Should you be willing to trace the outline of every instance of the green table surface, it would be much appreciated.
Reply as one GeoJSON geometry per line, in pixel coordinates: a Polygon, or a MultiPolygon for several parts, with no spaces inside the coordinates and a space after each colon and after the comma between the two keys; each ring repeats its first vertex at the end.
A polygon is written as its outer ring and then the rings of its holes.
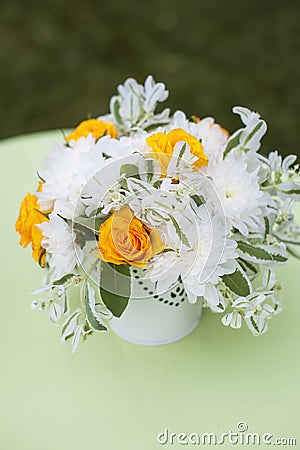
{"type": "MultiPolygon", "coordinates": [[[[1,168],[1,293],[0,450],[90,450],[95,449],[150,450],[162,448],[196,448],[193,444],[181,445],[176,439],[164,445],[158,443],[157,437],[165,428],[174,433],[214,433],[218,436],[231,430],[236,431],[237,423],[244,422],[248,424],[248,432],[269,433],[275,438],[298,438],[296,449],[300,447],[299,420],[299,334],[299,276],[300,262],[293,259],[285,266],[276,270],[284,284],[285,299],[283,312],[271,321],[269,332],[261,337],[253,337],[246,327],[237,331],[221,326],[221,316],[205,311],[199,327],[190,335],[177,343],[156,347],[148,347],[127,343],[111,333],[97,334],[84,344],[72,356],[70,346],[60,344],[59,329],[49,323],[45,315],[31,310],[32,291],[41,285],[42,272],[32,260],[30,249],[21,249],[14,228],[20,202],[26,193],[36,189],[36,172],[48,150],[50,144],[60,140],[62,135],[59,131],[50,131],[3,140],[0,144],[1,168]]],[[[243,444],[232,445],[227,441],[223,448],[246,448],[243,444]]],[[[259,448],[270,448],[269,444],[261,444],[259,448]]]]}

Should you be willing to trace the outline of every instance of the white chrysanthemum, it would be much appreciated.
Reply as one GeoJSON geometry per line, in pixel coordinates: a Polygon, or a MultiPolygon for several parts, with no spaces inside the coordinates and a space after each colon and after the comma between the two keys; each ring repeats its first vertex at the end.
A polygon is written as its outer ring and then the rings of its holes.
{"type": "Polygon", "coordinates": [[[105,136],[97,141],[96,145],[97,151],[102,153],[107,156],[114,158],[125,158],[131,155],[136,151],[138,151],[138,146],[137,142],[134,137],[130,137],[124,136],[119,139],[114,139],[109,136],[105,136]]]}
{"type": "Polygon", "coordinates": [[[59,279],[65,275],[71,273],[77,265],[81,264],[84,255],[82,249],[76,241],[76,235],[69,224],[55,213],[51,213],[49,217],[50,218],[49,222],[43,222],[41,225],[37,225],[42,232],[43,236],[42,245],[46,250],[47,254],[49,257],[48,261],[52,273],[53,279],[59,279]]]}
{"type": "MultiPolygon", "coordinates": [[[[82,188],[98,169],[104,165],[105,159],[98,147],[99,146],[90,134],[87,138],[83,137],[76,141],[71,141],[70,146],[58,145],[52,147],[50,155],[44,161],[44,168],[40,173],[41,177],[45,181],[42,192],[38,193],[39,203],[42,210],[54,209],[55,212],[66,218],[70,218],[78,216],[84,211],[84,207],[80,199],[82,188]]],[[[102,139],[108,140],[106,137],[102,139]]]]}
{"type": "Polygon", "coordinates": [[[225,159],[217,163],[213,162],[209,162],[206,174],[213,181],[209,191],[206,187],[206,195],[208,200],[213,198],[215,194],[212,190],[215,190],[224,212],[228,225],[235,228],[240,231],[243,235],[247,236],[250,231],[260,231],[263,227],[263,212],[265,207],[269,200],[269,195],[260,190],[258,179],[258,168],[249,172],[245,156],[236,157],[235,152],[231,152],[225,159]]]}
{"type": "Polygon", "coordinates": [[[199,234],[199,240],[196,251],[193,265],[190,270],[183,279],[186,291],[190,302],[192,303],[196,301],[198,297],[203,297],[211,307],[215,307],[221,300],[221,295],[216,286],[220,282],[223,275],[232,273],[236,268],[236,242],[226,236],[228,231],[221,217],[215,214],[203,205],[198,208],[198,215],[200,219],[199,234]]]}
{"type": "Polygon", "coordinates": [[[50,155],[44,162],[44,168],[40,173],[41,177],[45,181],[42,192],[38,193],[39,201],[42,210],[54,209],[55,212],[66,218],[70,219],[83,214],[85,207],[81,197],[85,192],[85,187],[90,180],[102,169],[107,170],[108,160],[104,157],[119,158],[123,158],[123,165],[126,161],[126,158],[134,152],[135,147],[131,138],[124,137],[119,140],[114,139],[109,136],[101,137],[96,143],[91,134],[87,137],[83,137],[76,141],[70,141],[69,146],[59,145],[53,146],[50,155]]]}
{"type": "Polygon", "coordinates": [[[181,251],[170,251],[156,257],[149,271],[150,277],[152,281],[157,282],[158,291],[162,292],[167,289],[181,277],[183,282],[190,302],[192,303],[196,301],[198,297],[204,297],[208,303],[215,307],[219,302],[219,294],[216,286],[220,281],[222,275],[233,272],[236,268],[236,264],[235,260],[237,256],[235,250],[236,246],[236,242],[226,237],[227,231],[222,220],[212,212],[207,209],[205,205],[201,205],[196,211],[194,226],[194,247],[190,250],[182,247],[181,251]]]}

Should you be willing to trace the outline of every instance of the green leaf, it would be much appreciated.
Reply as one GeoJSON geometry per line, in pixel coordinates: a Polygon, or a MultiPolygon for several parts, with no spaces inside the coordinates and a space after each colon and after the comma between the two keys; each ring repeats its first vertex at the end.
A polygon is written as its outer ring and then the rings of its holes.
{"type": "Polygon", "coordinates": [[[246,254],[250,256],[259,262],[269,262],[273,260],[273,259],[272,255],[265,250],[259,247],[257,247],[253,245],[243,241],[239,241],[237,242],[238,246],[238,249],[244,254],[246,254]]]}
{"type": "Polygon", "coordinates": [[[240,141],[240,136],[243,130],[240,130],[239,132],[235,134],[229,139],[225,148],[224,155],[224,157],[234,148],[238,146],[240,141]]]}
{"type": "Polygon", "coordinates": [[[254,264],[256,263],[251,263],[248,261],[241,258],[238,258],[238,261],[241,265],[245,271],[249,271],[256,275],[259,271],[258,267],[254,264]]]}
{"type": "MultiPolygon", "coordinates": [[[[81,313],[81,311],[77,309],[77,310],[74,311],[72,315],[69,316],[63,325],[61,331],[61,336],[63,336],[70,324],[72,320],[79,316],[81,313]]],[[[75,323],[74,326],[75,328],[75,323]]],[[[72,329],[73,331],[73,326],[72,329]]]]}
{"type": "Polygon", "coordinates": [[[74,276],[76,276],[72,273],[70,274],[68,274],[64,276],[58,280],[54,281],[53,284],[53,285],[57,286],[55,285],[61,285],[65,283],[71,278],[74,276]]]}
{"type": "Polygon", "coordinates": [[[126,178],[135,178],[140,179],[139,175],[139,171],[137,166],[133,164],[123,164],[120,169],[120,175],[122,175],[124,174],[126,178]]]}
{"type": "Polygon", "coordinates": [[[264,121],[260,120],[247,136],[243,144],[243,148],[246,148],[246,146],[250,141],[258,132],[264,124],[264,121]]]}
{"type": "Polygon", "coordinates": [[[270,235],[270,222],[268,217],[264,217],[265,229],[265,239],[269,233],[270,235]]]}
{"type": "Polygon", "coordinates": [[[276,248],[276,245],[264,246],[265,248],[262,246],[259,247],[243,241],[237,241],[238,247],[243,256],[246,260],[246,254],[251,261],[256,262],[261,264],[265,264],[274,262],[281,263],[286,262],[288,258],[278,246],[276,248]]]}
{"type": "Polygon", "coordinates": [[[259,332],[260,334],[260,331],[257,324],[254,319],[253,316],[250,316],[250,320],[251,324],[258,334],[259,332]]]}
{"type": "Polygon", "coordinates": [[[222,278],[227,287],[233,292],[238,295],[244,297],[250,294],[251,293],[250,284],[245,273],[244,273],[239,269],[238,268],[231,274],[223,275],[222,278]]]}
{"type": "Polygon", "coordinates": [[[196,194],[197,195],[192,195],[191,197],[194,201],[196,203],[197,207],[203,204],[204,204],[204,199],[203,197],[196,194]]]}
{"type": "Polygon", "coordinates": [[[298,190],[297,188],[289,189],[286,190],[282,188],[280,188],[280,184],[277,189],[282,193],[284,193],[286,195],[294,195],[292,194],[300,195],[300,187],[298,190]]]}
{"type": "Polygon", "coordinates": [[[63,308],[63,314],[67,314],[69,311],[69,301],[67,293],[65,291],[64,295],[63,308]]]}
{"type": "Polygon", "coordinates": [[[103,302],[115,317],[120,317],[126,308],[131,294],[131,281],[130,266],[123,264],[119,265],[101,262],[100,285],[100,296],[103,302]]]}
{"type": "Polygon", "coordinates": [[[274,262],[275,261],[281,263],[281,262],[283,263],[287,261],[289,259],[285,256],[280,254],[272,254],[272,258],[274,262]]]}
{"type": "Polygon", "coordinates": [[[113,104],[113,113],[116,119],[116,120],[119,124],[123,124],[123,121],[119,113],[120,108],[120,104],[118,99],[116,98],[113,104]]]}
{"type": "Polygon", "coordinates": [[[187,147],[186,143],[184,143],[181,148],[180,150],[176,164],[176,167],[178,167],[180,163],[180,161],[182,158],[187,148],[187,147]]]}
{"type": "Polygon", "coordinates": [[[85,286],[84,293],[84,303],[87,320],[91,327],[96,331],[106,331],[107,329],[103,324],[99,322],[96,316],[93,311],[91,306],[89,292],[87,288],[87,286],[85,286]]]}
{"type": "Polygon", "coordinates": [[[145,162],[147,178],[147,182],[151,183],[150,182],[152,181],[154,174],[154,163],[153,159],[147,158],[146,157],[145,162]]]}
{"type": "Polygon", "coordinates": [[[96,217],[88,217],[90,218],[84,217],[78,217],[73,220],[73,222],[76,224],[80,225],[80,226],[90,230],[94,233],[98,233],[99,228],[102,223],[108,218],[106,217],[102,218],[96,217]]]}
{"type": "Polygon", "coordinates": [[[159,122],[152,124],[148,125],[145,129],[145,131],[149,132],[155,130],[159,127],[165,126],[168,125],[169,122],[167,121],[163,122],[159,122]]]}
{"type": "Polygon", "coordinates": [[[180,227],[178,223],[175,218],[171,215],[169,215],[170,218],[174,226],[176,233],[182,242],[182,243],[188,247],[190,247],[190,244],[187,237],[180,227]]]}

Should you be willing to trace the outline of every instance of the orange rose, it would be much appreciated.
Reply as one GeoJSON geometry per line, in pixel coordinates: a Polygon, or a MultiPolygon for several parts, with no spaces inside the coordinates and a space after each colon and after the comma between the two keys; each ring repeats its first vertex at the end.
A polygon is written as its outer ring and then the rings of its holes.
{"type": "MultiPolygon", "coordinates": [[[[20,245],[26,248],[30,242],[32,246],[32,255],[35,261],[37,261],[43,268],[45,265],[46,250],[40,245],[43,238],[42,232],[35,226],[49,220],[40,210],[40,207],[37,203],[37,197],[28,193],[22,202],[21,202],[19,215],[15,225],[16,230],[20,235],[20,245]]],[[[41,189],[40,184],[38,189],[41,189]]]]}
{"type": "Polygon", "coordinates": [[[94,138],[98,139],[105,135],[109,135],[114,138],[117,138],[118,133],[113,124],[104,122],[100,120],[96,119],[88,119],[90,120],[83,121],[79,124],[73,132],[66,137],[67,143],[71,140],[77,140],[82,137],[86,137],[90,134],[92,134],[94,138]]]}
{"type": "Polygon", "coordinates": [[[174,129],[167,133],[161,133],[163,132],[156,133],[150,136],[146,140],[147,144],[151,147],[152,151],[152,155],[159,163],[161,167],[163,176],[166,176],[166,171],[169,163],[173,154],[174,148],[177,143],[181,141],[187,143],[190,149],[190,152],[198,158],[196,162],[194,162],[194,166],[198,168],[202,166],[207,166],[208,162],[208,157],[204,154],[204,150],[200,142],[193,136],[183,130],[179,128],[180,129],[174,129]]]}
{"type": "Polygon", "coordinates": [[[99,227],[99,240],[98,247],[100,254],[95,255],[104,261],[116,264],[128,264],[139,267],[145,267],[149,259],[162,251],[165,247],[158,232],[150,229],[137,218],[133,214],[129,207],[125,206],[121,210],[113,212],[111,216],[99,227]]]}

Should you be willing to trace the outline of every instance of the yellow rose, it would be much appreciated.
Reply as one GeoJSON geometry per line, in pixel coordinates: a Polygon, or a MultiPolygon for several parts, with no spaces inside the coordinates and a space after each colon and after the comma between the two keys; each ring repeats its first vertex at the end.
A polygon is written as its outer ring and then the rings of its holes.
{"type": "Polygon", "coordinates": [[[152,155],[159,163],[161,167],[163,176],[166,176],[166,171],[169,163],[173,154],[174,148],[177,143],[181,141],[187,143],[190,149],[190,152],[198,158],[193,164],[196,168],[200,168],[202,166],[207,166],[208,162],[208,159],[204,152],[203,146],[201,144],[196,138],[185,131],[179,128],[166,133],[161,132],[153,134],[146,139],[147,144],[151,147],[152,151],[152,155]]]}
{"type": "MultiPolygon", "coordinates": [[[[19,215],[15,225],[16,230],[20,235],[20,245],[26,248],[30,242],[32,246],[32,255],[35,261],[37,261],[43,268],[45,265],[46,252],[41,243],[43,237],[42,233],[36,225],[49,220],[40,210],[40,207],[37,203],[37,197],[28,193],[22,202],[21,202],[19,215]]],[[[39,188],[39,192],[42,187],[40,183],[39,188]]]]}
{"type": "Polygon", "coordinates": [[[82,137],[87,137],[91,133],[95,139],[98,139],[105,135],[109,135],[113,138],[117,137],[118,133],[113,124],[104,122],[100,120],[96,119],[88,119],[90,120],[83,121],[79,124],[73,132],[66,137],[67,143],[71,140],[77,140],[82,137]]]}
{"type": "Polygon", "coordinates": [[[116,264],[128,264],[139,267],[145,267],[149,259],[163,250],[166,246],[162,241],[158,232],[150,229],[137,218],[133,214],[129,207],[125,206],[121,210],[113,212],[111,216],[99,227],[99,238],[98,247],[100,254],[95,255],[104,261],[116,264]]]}

